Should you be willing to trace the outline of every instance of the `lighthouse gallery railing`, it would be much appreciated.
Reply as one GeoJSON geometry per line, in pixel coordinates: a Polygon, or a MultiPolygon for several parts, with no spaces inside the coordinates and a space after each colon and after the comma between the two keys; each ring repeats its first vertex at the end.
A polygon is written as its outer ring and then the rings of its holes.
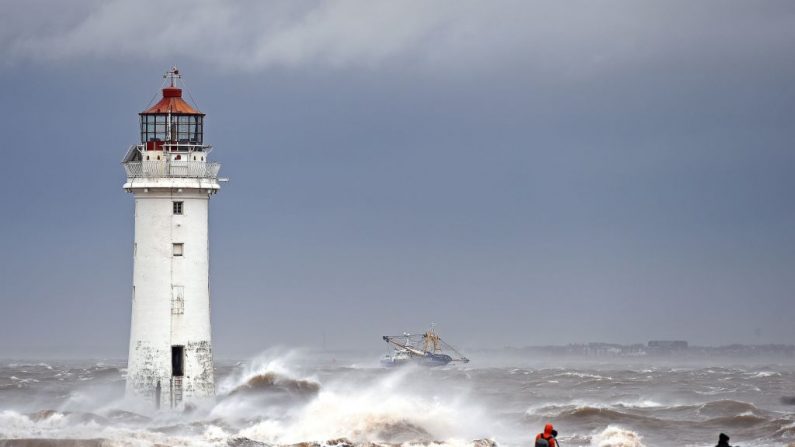
{"type": "Polygon", "coordinates": [[[220,164],[215,162],[193,161],[153,161],[133,161],[124,163],[124,165],[128,178],[204,178],[217,179],[220,168],[220,164]]]}

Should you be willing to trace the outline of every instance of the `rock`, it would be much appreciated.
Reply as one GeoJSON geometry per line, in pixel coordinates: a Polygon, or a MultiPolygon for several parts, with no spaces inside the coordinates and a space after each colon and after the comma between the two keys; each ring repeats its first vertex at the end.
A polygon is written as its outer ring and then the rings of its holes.
{"type": "Polygon", "coordinates": [[[111,443],[103,439],[37,439],[0,439],[0,447],[105,447],[111,445],[111,443]]]}
{"type": "Polygon", "coordinates": [[[287,447],[321,447],[319,443],[313,442],[300,442],[302,443],[293,444],[287,447]]]}
{"type": "Polygon", "coordinates": [[[127,411],[121,410],[111,410],[105,413],[107,418],[111,420],[116,422],[129,423],[138,423],[142,424],[151,421],[151,418],[135,413],[127,411]]]}
{"type": "Polygon", "coordinates": [[[264,443],[257,441],[244,437],[231,438],[227,443],[229,447],[266,447],[269,445],[264,443]]]}
{"type": "Polygon", "coordinates": [[[478,439],[472,441],[472,447],[498,447],[498,445],[494,440],[488,439],[478,439]]]}
{"type": "Polygon", "coordinates": [[[354,447],[354,445],[351,441],[346,438],[338,438],[340,439],[335,439],[327,441],[326,441],[325,445],[329,446],[342,447],[354,447]]]}

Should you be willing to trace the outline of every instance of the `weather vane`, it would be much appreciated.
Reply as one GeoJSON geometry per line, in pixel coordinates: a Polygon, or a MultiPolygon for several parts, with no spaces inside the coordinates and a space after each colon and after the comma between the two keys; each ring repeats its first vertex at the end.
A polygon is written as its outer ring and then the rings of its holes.
{"type": "Polygon", "coordinates": [[[166,72],[163,76],[163,78],[168,78],[170,81],[170,87],[175,87],[175,79],[177,79],[181,78],[181,76],[177,67],[176,66],[172,66],[170,70],[166,72]]]}

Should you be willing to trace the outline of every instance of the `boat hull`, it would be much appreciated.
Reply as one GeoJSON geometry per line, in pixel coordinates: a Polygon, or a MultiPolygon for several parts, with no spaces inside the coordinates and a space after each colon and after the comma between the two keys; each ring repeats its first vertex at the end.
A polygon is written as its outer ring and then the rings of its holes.
{"type": "Polygon", "coordinates": [[[395,367],[409,365],[417,365],[427,367],[433,367],[444,366],[450,363],[452,359],[449,355],[443,354],[437,354],[427,353],[423,356],[395,357],[386,358],[381,360],[382,366],[389,367],[395,367]]]}

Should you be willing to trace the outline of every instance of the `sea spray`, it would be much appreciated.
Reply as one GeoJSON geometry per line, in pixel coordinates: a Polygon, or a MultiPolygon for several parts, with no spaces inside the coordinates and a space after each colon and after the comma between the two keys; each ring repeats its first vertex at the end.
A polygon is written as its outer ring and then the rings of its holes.
{"type": "Polygon", "coordinates": [[[242,421],[283,420],[289,418],[319,392],[320,386],[316,377],[302,374],[296,366],[302,354],[295,350],[286,351],[278,349],[272,349],[262,353],[247,363],[238,365],[229,375],[219,382],[217,402],[209,411],[209,418],[214,419],[220,418],[231,421],[242,421]]]}
{"type": "Polygon", "coordinates": [[[591,447],[646,447],[641,441],[641,436],[631,430],[627,430],[617,426],[609,426],[600,433],[593,436],[591,443],[591,447]]]}
{"type": "Polygon", "coordinates": [[[447,396],[443,386],[439,386],[437,394],[423,393],[417,383],[428,371],[411,366],[376,375],[375,380],[362,381],[358,376],[349,377],[347,373],[320,385],[318,396],[299,408],[294,408],[286,418],[263,420],[239,433],[243,437],[272,444],[289,444],[307,441],[320,441],[344,437],[356,442],[386,442],[391,443],[420,442],[424,443],[466,436],[460,440],[484,437],[483,428],[488,426],[488,419],[474,404],[465,401],[465,395],[447,396]]]}
{"type": "MultiPolygon", "coordinates": [[[[253,377],[270,373],[286,377],[302,376],[297,366],[304,353],[296,349],[271,348],[259,354],[248,361],[239,363],[232,371],[232,372],[217,383],[216,390],[217,394],[222,396],[229,393],[245,383],[253,377]]],[[[315,377],[299,377],[303,379],[317,381],[315,377]]]]}

